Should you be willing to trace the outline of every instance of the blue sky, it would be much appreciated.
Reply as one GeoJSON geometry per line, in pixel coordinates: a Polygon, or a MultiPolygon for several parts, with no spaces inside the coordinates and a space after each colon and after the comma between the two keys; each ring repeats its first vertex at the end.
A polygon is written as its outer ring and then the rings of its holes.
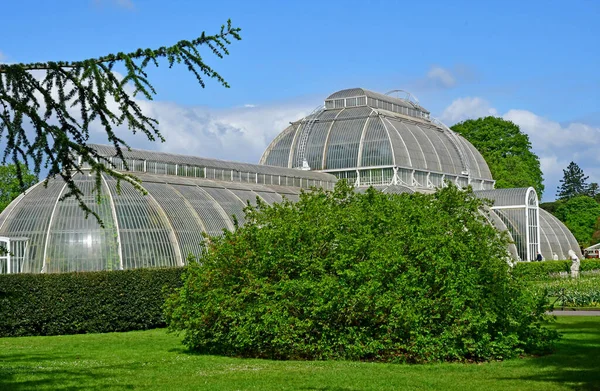
{"type": "Polygon", "coordinates": [[[24,0],[4,4],[2,20],[3,37],[0,41],[0,61],[19,62],[84,59],[112,52],[171,44],[181,39],[191,39],[206,31],[212,34],[229,18],[242,29],[242,40],[231,45],[231,55],[221,60],[206,52],[206,61],[221,73],[232,86],[227,90],[210,81],[204,91],[185,70],[160,68],[150,73],[159,94],[146,108],[160,119],[168,143],[154,146],[137,137],[129,139],[134,146],[256,162],[265,146],[286,124],[308,113],[333,91],[359,86],[381,92],[401,88],[413,92],[423,105],[448,124],[468,118],[492,114],[511,119],[530,135],[534,150],[540,156],[546,179],[545,201],[552,199],[563,169],[574,159],[595,182],[600,181],[600,86],[600,55],[598,49],[600,1],[402,1],[296,1],[234,1],[220,2],[116,0],[80,0],[42,1],[24,0]]]}

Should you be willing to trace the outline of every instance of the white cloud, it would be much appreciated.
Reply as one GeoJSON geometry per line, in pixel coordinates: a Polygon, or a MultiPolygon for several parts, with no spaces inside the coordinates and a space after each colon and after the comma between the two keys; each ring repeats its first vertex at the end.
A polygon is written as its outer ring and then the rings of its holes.
{"type": "Polygon", "coordinates": [[[529,135],[533,144],[542,149],[557,148],[574,148],[576,149],[584,144],[589,146],[593,145],[600,146],[600,129],[581,123],[573,123],[563,126],[556,122],[546,119],[526,110],[510,110],[502,117],[519,125],[521,129],[529,135]]]}
{"type": "Polygon", "coordinates": [[[427,78],[430,83],[437,87],[446,88],[450,88],[455,86],[457,81],[454,75],[447,69],[443,68],[439,66],[432,66],[427,74],[427,78]]]}
{"type": "MultiPolygon", "coordinates": [[[[148,141],[143,134],[134,135],[125,128],[119,130],[120,135],[134,148],[158,150],[166,152],[216,158],[243,162],[256,163],[270,142],[293,121],[300,119],[309,114],[311,110],[311,104],[287,103],[225,109],[215,109],[197,106],[186,107],[173,103],[153,101],[139,101],[140,106],[145,114],[160,121],[159,128],[166,141],[165,143],[148,141]]],[[[96,124],[94,133],[91,137],[92,142],[107,143],[103,128],[96,124]]]]}
{"type": "MultiPolygon", "coordinates": [[[[565,125],[537,115],[527,110],[512,109],[500,117],[518,124],[522,131],[528,135],[532,145],[532,149],[539,157],[545,185],[544,200],[553,200],[564,170],[572,160],[576,162],[589,177],[589,182],[600,182],[600,155],[597,151],[600,147],[600,128],[579,122],[575,122],[565,125]]],[[[492,115],[498,116],[498,112],[484,99],[477,97],[458,98],[444,110],[441,119],[450,124],[471,118],[477,118],[492,115]]]]}
{"type": "Polygon", "coordinates": [[[589,177],[589,182],[600,182],[600,155],[597,151],[600,146],[600,128],[581,123],[572,123],[563,126],[557,122],[546,119],[526,110],[510,110],[502,117],[519,125],[522,131],[528,135],[532,144],[533,151],[540,157],[541,167],[544,174],[546,189],[544,199],[553,199],[560,180],[563,176],[563,171],[571,161],[577,163],[589,177]]]}
{"type": "Polygon", "coordinates": [[[444,122],[452,124],[468,119],[489,116],[494,116],[498,115],[497,110],[491,107],[488,101],[478,97],[466,97],[454,100],[443,112],[440,118],[444,122]]]}
{"type": "Polygon", "coordinates": [[[8,60],[7,56],[1,51],[0,52],[0,63],[3,63],[8,60]]]}
{"type": "Polygon", "coordinates": [[[477,72],[470,66],[462,64],[455,64],[449,67],[444,67],[433,64],[429,69],[425,75],[407,86],[409,89],[416,91],[426,91],[445,90],[453,88],[460,84],[476,81],[478,78],[477,72]]]}
{"type": "MultiPolygon", "coordinates": [[[[151,141],[141,132],[134,134],[125,126],[114,129],[118,137],[122,138],[133,148],[147,149],[151,150],[252,163],[257,163],[269,143],[293,121],[303,118],[313,110],[314,104],[313,100],[282,102],[267,104],[247,104],[242,107],[234,107],[226,109],[218,109],[201,106],[185,106],[170,102],[139,100],[135,99],[145,115],[159,121],[159,129],[166,142],[151,141]]],[[[97,121],[90,126],[90,143],[108,144],[105,130],[97,121]]],[[[114,112],[118,110],[117,104],[110,98],[107,103],[110,110],[114,112]]],[[[71,114],[77,118],[79,114],[79,107],[70,109],[71,114]]],[[[42,71],[35,75],[40,81],[44,75],[42,71]]],[[[132,94],[132,86],[127,86],[126,90],[132,94]]],[[[54,88],[52,94],[55,98],[58,93],[54,88]]],[[[114,72],[118,79],[122,78],[121,74],[114,72]]],[[[32,138],[32,133],[28,132],[32,138]]]]}

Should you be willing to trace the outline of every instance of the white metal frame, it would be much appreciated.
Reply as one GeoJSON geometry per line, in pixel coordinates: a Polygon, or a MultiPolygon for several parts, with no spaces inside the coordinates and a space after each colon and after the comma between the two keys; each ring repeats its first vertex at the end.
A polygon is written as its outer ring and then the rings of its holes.
{"type": "MultiPolygon", "coordinates": [[[[28,251],[29,239],[25,237],[17,237],[13,238],[0,236],[0,246],[5,249],[6,253],[0,253],[0,261],[6,261],[6,274],[22,273],[23,266],[28,257],[28,251]],[[13,264],[16,260],[15,268],[13,268],[13,264]]],[[[2,268],[0,268],[0,274],[4,273],[2,268]]]]}
{"type": "MultiPolygon", "coordinates": [[[[0,254],[0,262],[2,261],[6,262],[6,272],[7,274],[11,274],[11,253],[10,240],[8,237],[4,237],[0,236],[0,245],[3,249],[3,250],[0,254]]],[[[0,271],[0,275],[2,271],[2,269],[1,268],[0,271]]]]}

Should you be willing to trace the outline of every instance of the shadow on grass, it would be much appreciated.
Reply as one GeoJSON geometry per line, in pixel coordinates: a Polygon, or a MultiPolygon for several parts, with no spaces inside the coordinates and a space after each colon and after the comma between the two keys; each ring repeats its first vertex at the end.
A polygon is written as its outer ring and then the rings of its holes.
{"type": "Polygon", "coordinates": [[[562,339],[557,345],[556,352],[550,355],[528,360],[524,366],[536,368],[540,372],[535,375],[499,378],[499,380],[522,380],[540,382],[552,382],[577,390],[600,390],[600,331],[597,321],[570,319],[569,321],[563,320],[558,327],[562,335],[562,339]]]}
{"type": "Polygon", "coordinates": [[[85,360],[78,365],[79,356],[73,355],[58,356],[47,354],[7,354],[3,352],[0,356],[0,390],[4,391],[15,390],[29,390],[48,389],[65,391],[88,390],[104,390],[108,388],[119,390],[127,390],[135,388],[130,384],[115,384],[106,382],[110,371],[115,368],[123,369],[123,365],[115,366],[86,366],[85,360]],[[64,367],[64,363],[69,363],[76,368],[72,370],[64,367]],[[18,380],[19,375],[25,375],[26,380],[18,380]]]}
{"type": "Polygon", "coordinates": [[[357,391],[357,389],[349,387],[307,387],[305,388],[298,388],[301,390],[320,391],[357,391]]]}

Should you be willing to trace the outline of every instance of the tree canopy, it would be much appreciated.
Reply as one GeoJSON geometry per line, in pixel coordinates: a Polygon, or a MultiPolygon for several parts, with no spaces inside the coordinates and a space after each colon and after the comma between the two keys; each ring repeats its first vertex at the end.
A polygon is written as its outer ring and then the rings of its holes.
{"type": "Polygon", "coordinates": [[[579,195],[558,203],[555,214],[569,229],[573,234],[581,247],[586,247],[596,243],[598,234],[596,232],[598,228],[597,223],[600,216],[600,204],[590,197],[586,195],[579,195]]]}
{"type": "Polygon", "coordinates": [[[560,181],[561,185],[557,189],[557,197],[561,200],[567,200],[579,196],[586,195],[595,196],[592,193],[597,191],[597,184],[592,189],[586,182],[589,177],[585,175],[583,171],[576,163],[572,161],[569,164],[567,168],[563,170],[563,177],[560,181]]]}
{"type": "Polygon", "coordinates": [[[544,190],[543,177],[538,156],[532,152],[529,137],[521,131],[518,125],[500,118],[490,116],[483,118],[466,120],[451,127],[455,131],[459,133],[475,146],[485,159],[496,182],[496,188],[534,187],[541,199],[544,190]]]}
{"type": "Polygon", "coordinates": [[[593,198],[597,201],[600,202],[600,186],[597,184],[599,183],[591,182],[588,188],[588,195],[593,198]]]}
{"type": "Polygon", "coordinates": [[[0,213],[18,196],[28,188],[34,185],[38,181],[37,177],[29,172],[26,167],[20,167],[20,175],[19,172],[19,168],[14,165],[0,165],[0,213]]]}
{"type": "Polygon", "coordinates": [[[511,271],[507,261],[507,237],[490,226],[480,208],[484,203],[471,193],[452,186],[438,190],[435,194],[384,194],[371,188],[363,195],[355,192],[341,180],[333,191],[318,190],[302,194],[298,203],[286,202],[269,206],[257,200],[259,206],[246,208],[245,225],[211,240],[202,257],[187,267],[183,288],[166,303],[166,316],[171,330],[185,332],[184,345],[201,353],[277,359],[344,359],[378,361],[412,362],[501,359],[548,348],[556,335],[542,326],[546,318],[543,297],[533,295],[511,271]]]}
{"type": "Polygon", "coordinates": [[[582,169],[574,162],[570,162],[567,168],[563,170],[563,177],[560,181],[561,185],[557,189],[557,200],[553,202],[543,203],[540,206],[554,215],[564,223],[574,235],[580,246],[586,247],[600,242],[600,195],[597,183],[592,183],[588,185],[587,181],[588,177],[584,173],[582,169]]]}
{"type": "MultiPolygon", "coordinates": [[[[225,87],[229,87],[224,78],[205,62],[200,53],[200,47],[205,46],[215,55],[220,58],[228,54],[228,47],[233,39],[240,40],[240,28],[234,28],[229,20],[216,35],[201,34],[197,39],[180,41],[172,46],[155,49],[139,49],[130,53],[121,52],[81,61],[20,64],[0,64],[0,138],[7,143],[3,155],[3,162],[10,160],[18,167],[32,165],[34,174],[38,175],[43,167],[48,167],[47,177],[62,176],[69,189],[63,197],[75,197],[87,215],[91,214],[101,221],[98,215],[83,202],[83,194],[73,180],[73,175],[80,171],[81,164],[89,165],[96,180],[95,192],[99,203],[101,199],[101,173],[107,173],[119,180],[128,181],[142,191],[135,177],[115,171],[112,163],[87,145],[92,123],[99,123],[106,132],[107,141],[116,148],[117,155],[126,165],[121,148],[129,146],[116,132],[117,127],[126,126],[130,131],[143,133],[150,140],[164,140],[156,120],[145,115],[136,101],[137,95],[149,100],[157,93],[149,80],[148,65],[159,66],[160,60],[165,60],[169,68],[181,64],[191,72],[201,86],[205,87],[205,79],[212,78],[225,87]],[[121,66],[126,72],[122,78],[114,71],[116,66],[121,66]]],[[[22,173],[17,169],[18,180],[24,185],[22,173]]]]}

